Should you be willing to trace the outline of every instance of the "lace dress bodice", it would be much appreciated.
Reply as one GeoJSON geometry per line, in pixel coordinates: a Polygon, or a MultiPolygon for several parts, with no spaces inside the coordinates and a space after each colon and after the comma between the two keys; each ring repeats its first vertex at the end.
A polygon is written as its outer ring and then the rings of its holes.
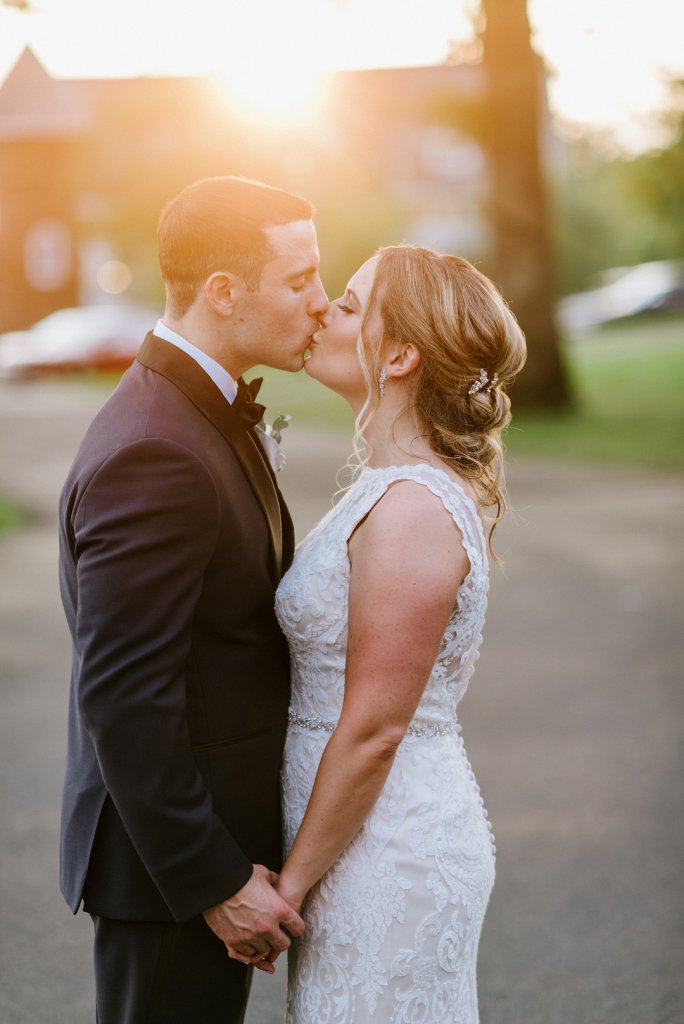
{"type": "Polygon", "coordinates": [[[394,481],[409,479],[425,484],[441,501],[457,522],[471,567],[458,592],[455,606],[428,682],[410,729],[455,725],[457,705],[465,693],[477,659],[487,604],[488,566],[485,537],[476,507],[460,486],[444,472],[428,465],[365,469],[357,482],[299,545],[295,561],[279,587],[276,604],[279,621],[289,643],[293,657],[291,714],[306,719],[315,719],[325,723],[337,723],[344,695],[349,570],[347,543],[353,531],[394,481]]]}
{"type": "Polygon", "coordinates": [[[290,722],[283,766],[284,841],[288,851],[305,812],[321,755],[340,717],[344,694],[350,566],[347,547],[351,534],[393,483],[408,479],[426,486],[442,503],[459,528],[469,565],[429,678],[382,793],[361,831],[311,893],[305,906],[307,932],[291,951],[288,1024],[387,1024],[418,1020],[431,1024],[476,1024],[475,962],[481,924],[494,876],[494,849],[479,790],[463,747],[456,711],[471,678],[478,655],[487,602],[488,560],[483,528],[474,502],[445,471],[424,464],[363,470],[359,478],[300,545],[276,595],[276,612],[290,647],[292,666],[290,722]]]}

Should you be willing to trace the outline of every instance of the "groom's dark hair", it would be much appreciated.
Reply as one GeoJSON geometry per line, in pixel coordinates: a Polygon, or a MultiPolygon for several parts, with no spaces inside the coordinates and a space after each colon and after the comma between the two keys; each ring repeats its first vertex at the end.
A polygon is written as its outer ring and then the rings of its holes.
{"type": "Polygon", "coordinates": [[[213,272],[226,271],[243,278],[249,290],[258,290],[263,267],[275,255],[263,230],[268,227],[312,218],[314,211],[312,204],[302,197],[257,181],[231,176],[201,179],[188,186],[166,204],[160,216],[157,235],[161,275],[167,289],[167,296],[175,316],[183,316],[195,300],[202,285],[213,272]]]}

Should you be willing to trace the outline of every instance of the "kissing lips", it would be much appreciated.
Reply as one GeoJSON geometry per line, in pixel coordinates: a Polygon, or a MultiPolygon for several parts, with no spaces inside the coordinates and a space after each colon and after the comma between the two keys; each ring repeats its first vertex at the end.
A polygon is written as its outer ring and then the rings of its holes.
{"type": "Polygon", "coordinates": [[[309,359],[314,348],[315,349],[319,342],[319,338],[317,338],[318,333],[319,335],[320,328],[319,326],[312,334],[309,339],[309,345],[307,351],[309,359]]]}

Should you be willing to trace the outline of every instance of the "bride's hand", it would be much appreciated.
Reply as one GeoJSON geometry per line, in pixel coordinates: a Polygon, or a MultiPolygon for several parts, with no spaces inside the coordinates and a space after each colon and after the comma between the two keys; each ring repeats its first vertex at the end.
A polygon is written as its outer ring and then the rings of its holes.
{"type": "Polygon", "coordinates": [[[287,871],[285,868],[273,884],[279,895],[299,914],[306,893],[301,891],[296,885],[293,880],[288,877],[287,871]]]}

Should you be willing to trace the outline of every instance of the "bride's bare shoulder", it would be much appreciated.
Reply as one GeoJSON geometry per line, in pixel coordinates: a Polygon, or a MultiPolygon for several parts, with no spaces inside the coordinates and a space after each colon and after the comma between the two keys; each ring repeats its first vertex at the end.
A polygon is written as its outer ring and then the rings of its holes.
{"type": "Polygon", "coordinates": [[[462,540],[461,532],[440,497],[422,482],[409,478],[400,478],[390,484],[359,525],[350,545],[350,550],[359,549],[380,553],[391,548],[394,558],[400,558],[404,563],[414,555],[424,556],[430,552],[440,552],[446,556],[451,550],[455,553],[460,549],[462,540]]]}
{"type": "Polygon", "coordinates": [[[359,602],[374,605],[378,600],[395,608],[406,606],[414,612],[428,608],[431,613],[447,614],[453,605],[455,591],[468,573],[470,565],[460,529],[438,496],[423,484],[411,479],[400,479],[389,486],[351,537],[348,548],[352,573],[350,594],[354,595],[354,608],[359,602]]]}

